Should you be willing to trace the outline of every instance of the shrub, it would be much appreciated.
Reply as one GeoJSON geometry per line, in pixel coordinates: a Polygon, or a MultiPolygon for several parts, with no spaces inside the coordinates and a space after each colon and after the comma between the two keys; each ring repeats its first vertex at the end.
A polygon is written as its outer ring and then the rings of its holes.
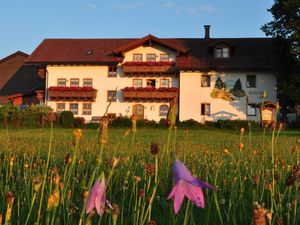
{"type": "Polygon", "coordinates": [[[74,117],[74,121],[73,126],[76,128],[83,128],[85,124],[85,118],[83,117],[74,117]]]}
{"type": "Polygon", "coordinates": [[[6,126],[10,124],[14,121],[14,117],[16,116],[16,112],[18,111],[18,108],[10,103],[8,103],[1,106],[0,107],[0,125],[2,126],[6,126]]]}
{"type": "Polygon", "coordinates": [[[74,122],[74,116],[72,112],[70,111],[64,111],[60,113],[59,117],[61,126],[66,127],[64,128],[68,128],[72,126],[74,122]]]}
{"type": "Polygon", "coordinates": [[[129,127],[131,126],[131,122],[130,118],[121,116],[120,116],[116,118],[111,121],[110,124],[111,127],[129,127]]]}
{"type": "Polygon", "coordinates": [[[187,120],[177,123],[178,125],[178,127],[185,128],[198,128],[202,125],[200,123],[195,120],[191,119],[190,119],[188,120],[187,120]]]}
{"type": "Polygon", "coordinates": [[[28,106],[22,110],[19,111],[19,119],[22,126],[31,127],[41,126],[42,124],[42,120],[46,121],[46,118],[48,115],[52,110],[50,107],[41,105],[32,105],[28,106]]]}

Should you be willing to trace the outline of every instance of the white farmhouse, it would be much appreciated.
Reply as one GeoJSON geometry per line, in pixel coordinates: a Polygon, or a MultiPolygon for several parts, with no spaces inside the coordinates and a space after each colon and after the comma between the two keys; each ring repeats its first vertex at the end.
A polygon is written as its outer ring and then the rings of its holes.
{"type": "Polygon", "coordinates": [[[45,39],[29,57],[25,63],[38,65],[39,73],[44,73],[46,85],[45,96],[45,104],[52,107],[54,111],[59,112],[66,110],[71,110],[76,117],[84,117],[87,122],[95,118],[103,116],[109,103],[108,112],[109,117],[138,115],[137,118],[157,121],[166,117],[171,100],[176,100],[178,104],[178,116],[181,121],[191,119],[201,122],[228,119],[259,120],[260,116],[256,105],[262,101],[261,97],[264,90],[268,93],[265,101],[276,101],[276,77],[273,68],[273,39],[265,38],[209,38],[209,26],[205,26],[205,38],[158,38],[151,35],[138,39],[45,39]]]}

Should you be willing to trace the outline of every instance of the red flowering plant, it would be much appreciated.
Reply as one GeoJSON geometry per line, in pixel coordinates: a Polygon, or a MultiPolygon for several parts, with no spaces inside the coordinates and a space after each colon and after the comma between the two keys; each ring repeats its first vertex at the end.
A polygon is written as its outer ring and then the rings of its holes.
{"type": "Polygon", "coordinates": [[[175,65],[175,62],[166,61],[164,62],[165,61],[151,62],[138,62],[128,61],[123,63],[123,66],[170,66],[175,65]]]}
{"type": "Polygon", "coordinates": [[[178,92],[179,89],[174,87],[170,88],[163,88],[147,87],[141,87],[137,88],[131,87],[126,87],[121,90],[123,91],[133,91],[150,92],[154,91],[163,92],[178,92]]]}
{"type": "Polygon", "coordinates": [[[66,87],[56,86],[52,86],[48,88],[48,91],[94,91],[95,89],[91,87],[66,87]]]}

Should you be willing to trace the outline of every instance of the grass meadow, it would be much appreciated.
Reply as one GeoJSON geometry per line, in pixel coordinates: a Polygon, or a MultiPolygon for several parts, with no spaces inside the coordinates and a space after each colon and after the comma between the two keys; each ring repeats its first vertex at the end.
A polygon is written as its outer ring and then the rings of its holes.
{"type": "Polygon", "coordinates": [[[125,129],[110,129],[106,144],[98,145],[98,130],[82,129],[82,137],[74,135],[72,129],[52,128],[43,129],[0,129],[0,224],[122,224],[133,225],[154,224],[229,225],[249,225],[255,220],[253,212],[253,203],[258,202],[265,211],[272,211],[271,224],[279,224],[296,225],[300,224],[300,201],[299,164],[300,132],[273,130],[267,128],[265,132],[248,132],[216,130],[198,130],[138,129],[134,135],[125,129]],[[215,186],[216,190],[204,189],[205,209],[199,208],[185,198],[179,213],[175,215],[173,209],[173,200],[166,200],[174,185],[172,168],[175,158],[184,162],[193,175],[215,186]],[[106,209],[101,217],[94,212],[87,215],[85,209],[89,191],[97,179],[104,175],[106,179],[106,209]],[[159,150],[156,155],[152,154],[150,148],[151,143],[157,144],[159,150]]]}

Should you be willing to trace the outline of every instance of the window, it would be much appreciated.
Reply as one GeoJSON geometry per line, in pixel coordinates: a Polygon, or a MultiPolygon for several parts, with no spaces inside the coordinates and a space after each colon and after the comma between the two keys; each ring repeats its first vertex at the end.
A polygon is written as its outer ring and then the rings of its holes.
{"type": "Polygon", "coordinates": [[[256,86],[256,75],[247,75],[246,87],[249,88],[255,88],[256,86]]]}
{"type": "Polygon", "coordinates": [[[142,79],[133,79],[133,86],[134,88],[138,88],[142,87],[142,79]]]}
{"type": "Polygon", "coordinates": [[[156,84],[156,80],[154,79],[147,79],[147,83],[146,87],[151,87],[155,88],[156,84]]]}
{"type": "Polygon", "coordinates": [[[90,78],[84,78],[83,81],[83,87],[92,87],[93,85],[93,80],[90,78]]]}
{"type": "Polygon", "coordinates": [[[81,114],[86,115],[91,115],[92,113],[92,104],[90,103],[83,103],[83,113],[81,114]]]}
{"type": "Polygon", "coordinates": [[[156,54],[146,54],[146,61],[149,62],[155,62],[156,60],[156,54]]]}
{"type": "Polygon", "coordinates": [[[112,66],[108,67],[108,77],[117,77],[117,67],[115,66],[112,66]]]}
{"type": "Polygon", "coordinates": [[[136,62],[142,62],[142,54],[133,54],[133,61],[136,62]]]}
{"type": "Polygon", "coordinates": [[[110,90],[108,91],[107,92],[107,101],[110,102],[116,102],[116,91],[112,91],[110,90]]]}
{"type": "Polygon", "coordinates": [[[57,86],[61,87],[65,87],[66,85],[66,79],[62,78],[58,78],[57,81],[57,86]]]}
{"type": "Polygon", "coordinates": [[[65,103],[57,103],[57,108],[56,106],[57,110],[56,109],[57,113],[59,113],[63,111],[65,111],[65,103]]]}
{"type": "Polygon", "coordinates": [[[218,58],[229,58],[229,48],[227,47],[218,47],[216,48],[215,49],[215,57],[218,58]]]}
{"type": "Polygon", "coordinates": [[[170,80],[168,79],[161,79],[160,82],[160,87],[165,88],[169,88],[170,86],[170,80]]]}
{"type": "Polygon", "coordinates": [[[168,105],[161,105],[159,108],[159,116],[167,116],[168,115],[169,107],[168,105]]]}
{"type": "Polygon", "coordinates": [[[73,114],[74,115],[78,115],[78,103],[70,103],[70,110],[73,114]]]}
{"type": "Polygon", "coordinates": [[[256,109],[255,104],[248,104],[247,107],[247,115],[250,116],[256,116],[256,109]]]}
{"type": "Polygon", "coordinates": [[[160,54],[160,61],[164,62],[168,62],[169,60],[169,55],[167,54],[160,54]]]}
{"type": "Polygon", "coordinates": [[[210,104],[208,103],[202,103],[201,106],[201,115],[210,115],[210,104]]]}
{"type": "Polygon", "coordinates": [[[201,78],[201,87],[210,87],[210,76],[208,75],[202,75],[201,78]]]}
{"type": "Polygon", "coordinates": [[[74,79],[76,78],[72,79],[74,78],[70,79],[70,87],[79,87],[79,79],[74,79]]]}

